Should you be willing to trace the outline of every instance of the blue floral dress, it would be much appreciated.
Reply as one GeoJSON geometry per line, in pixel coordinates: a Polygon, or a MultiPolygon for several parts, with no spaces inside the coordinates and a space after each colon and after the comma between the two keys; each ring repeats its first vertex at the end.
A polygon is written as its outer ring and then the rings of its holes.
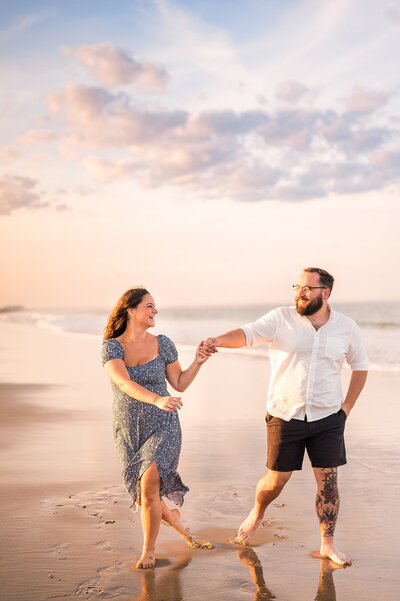
{"type": "MultiPolygon", "coordinates": [[[[183,504],[184,495],[190,490],[183,483],[177,471],[182,439],[178,411],[168,412],[160,409],[154,405],[136,400],[122,392],[113,382],[111,385],[114,393],[113,412],[113,425],[114,437],[123,468],[123,479],[135,505],[140,495],[139,482],[141,477],[152,462],[156,462],[161,481],[160,488],[160,497],[165,496],[179,506],[183,504]]],[[[127,368],[131,380],[160,396],[169,396],[166,383],[166,365],[177,360],[178,354],[174,343],[165,335],[158,335],[159,355],[145,364],[127,368]]],[[[113,338],[103,341],[102,354],[103,365],[109,360],[118,358],[124,360],[124,349],[117,339],[113,338]]]]}

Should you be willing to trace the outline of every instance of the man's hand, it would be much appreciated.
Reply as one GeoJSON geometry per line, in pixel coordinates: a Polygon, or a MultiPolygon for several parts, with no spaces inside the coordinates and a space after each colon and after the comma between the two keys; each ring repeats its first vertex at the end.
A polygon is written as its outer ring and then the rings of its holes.
{"type": "Polygon", "coordinates": [[[218,344],[218,340],[219,339],[210,337],[211,338],[208,338],[204,341],[202,341],[204,349],[208,352],[212,354],[218,352],[217,346],[218,344]]]}
{"type": "Polygon", "coordinates": [[[341,409],[345,412],[346,416],[347,418],[349,414],[351,409],[348,407],[347,407],[343,404],[341,407],[341,409]]]}

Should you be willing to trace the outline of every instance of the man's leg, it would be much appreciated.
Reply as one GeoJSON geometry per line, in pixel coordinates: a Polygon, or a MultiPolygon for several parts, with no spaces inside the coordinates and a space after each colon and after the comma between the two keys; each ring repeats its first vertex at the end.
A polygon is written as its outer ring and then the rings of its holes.
{"type": "Polygon", "coordinates": [[[340,503],[337,479],[337,467],[331,467],[329,468],[313,468],[314,473],[317,485],[316,506],[316,510],[320,524],[321,540],[321,545],[320,552],[321,556],[330,558],[334,562],[340,565],[352,564],[351,558],[338,550],[334,544],[334,535],[339,509],[340,503]]]}
{"type": "Polygon", "coordinates": [[[254,506],[247,517],[238,529],[237,540],[242,544],[249,544],[251,538],[255,531],[261,523],[266,509],[271,502],[278,497],[288,480],[290,479],[292,472],[281,472],[272,470],[268,470],[267,474],[259,480],[256,489],[255,501],[254,506]]]}

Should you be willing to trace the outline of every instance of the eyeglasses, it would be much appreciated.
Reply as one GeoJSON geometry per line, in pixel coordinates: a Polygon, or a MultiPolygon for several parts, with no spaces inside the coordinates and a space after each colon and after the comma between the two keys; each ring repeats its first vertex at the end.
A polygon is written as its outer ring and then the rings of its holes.
{"type": "Polygon", "coordinates": [[[303,291],[307,294],[311,291],[315,289],[326,289],[326,287],[322,286],[301,286],[297,284],[296,284],[292,286],[296,293],[297,292],[303,291]]]}

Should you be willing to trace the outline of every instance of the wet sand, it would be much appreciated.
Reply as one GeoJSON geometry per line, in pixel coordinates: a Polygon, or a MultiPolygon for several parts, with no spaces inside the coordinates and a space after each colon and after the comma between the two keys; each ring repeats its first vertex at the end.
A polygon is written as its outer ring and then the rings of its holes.
{"type": "MultiPolygon", "coordinates": [[[[268,599],[332,601],[398,599],[400,535],[398,519],[400,445],[398,437],[400,374],[371,373],[366,390],[347,422],[348,465],[340,469],[341,508],[337,534],[337,545],[354,558],[353,567],[336,569],[330,561],[318,559],[318,528],[314,510],[314,484],[308,458],[267,513],[252,548],[241,548],[228,543],[252,504],[255,482],[264,473],[265,451],[264,408],[268,372],[264,359],[222,352],[208,362],[189,391],[183,395],[184,407],[181,412],[184,442],[180,466],[181,479],[191,488],[182,509],[183,519],[196,537],[214,542],[214,550],[191,550],[165,525],[160,530],[156,569],[144,572],[133,568],[142,546],[140,516],[129,511],[129,498],[122,484],[111,431],[111,389],[99,362],[99,339],[61,335],[32,326],[0,323],[0,446],[3,457],[0,482],[1,566],[1,597],[8,601],[43,601],[47,599],[101,599],[177,601],[268,599]]],[[[180,356],[183,367],[190,362],[190,353],[183,349],[180,356]]]]}

